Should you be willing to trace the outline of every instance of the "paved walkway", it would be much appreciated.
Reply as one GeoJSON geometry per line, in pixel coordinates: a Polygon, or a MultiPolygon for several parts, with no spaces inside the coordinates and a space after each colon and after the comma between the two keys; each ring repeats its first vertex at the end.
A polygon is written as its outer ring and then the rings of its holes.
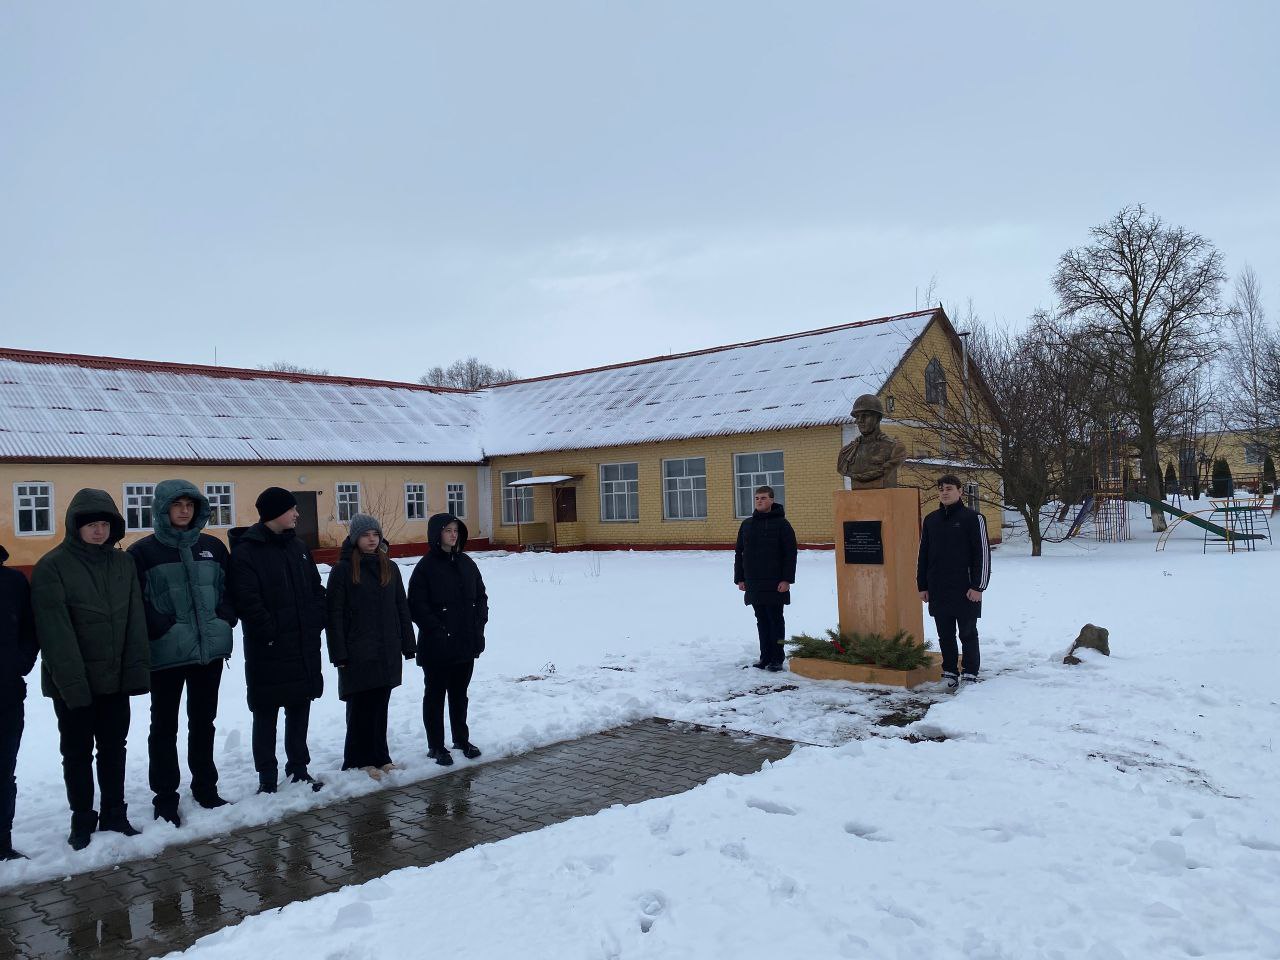
{"type": "Polygon", "coordinates": [[[747,774],[791,752],[792,742],[650,720],[539,749],[520,756],[457,769],[444,775],[375,793],[184,847],[169,848],[160,856],[0,893],[0,958],[144,958],[187,947],[199,938],[251,915],[378,877],[401,867],[432,864],[468,848],[592,813],[616,803],[630,803],[683,792],[722,772],[747,774]]]}

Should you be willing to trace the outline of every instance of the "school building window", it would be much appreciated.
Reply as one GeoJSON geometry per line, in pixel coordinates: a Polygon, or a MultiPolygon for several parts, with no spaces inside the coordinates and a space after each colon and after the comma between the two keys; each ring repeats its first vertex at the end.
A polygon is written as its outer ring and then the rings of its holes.
{"type": "Polygon", "coordinates": [[[947,402],[946,391],[946,380],[945,373],[939,360],[935,357],[927,364],[925,372],[925,398],[927,403],[945,406],[947,402]]]}
{"type": "Polygon", "coordinates": [[[707,519],[707,495],[705,457],[663,460],[664,510],[665,518],[669,520],[707,519]]]}
{"type": "Polygon", "coordinates": [[[154,484],[125,484],[124,491],[126,529],[131,530],[143,530],[152,528],[152,506],[154,495],[154,484]]]}
{"type": "Polygon", "coordinates": [[[422,520],[426,518],[426,485],[422,483],[405,483],[405,504],[406,520],[422,520]]]}
{"type": "Polygon", "coordinates": [[[735,474],[735,502],[737,518],[749,517],[754,511],[754,490],[760,486],[771,486],[775,493],[775,500],[780,503],[785,502],[784,471],[784,454],[780,451],[758,453],[736,454],[734,458],[735,474]]]}
{"type": "Polygon", "coordinates": [[[1245,463],[1249,465],[1262,466],[1268,453],[1268,449],[1265,444],[1253,443],[1245,443],[1244,450],[1245,463]]]}
{"type": "Polygon", "coordinates": [[[20,483],[14,485],[15,531],[19,536],[30,536],[47,535],[53,533],[52,485],[45,483],[20,483]]]}
{"type": "Polygon", "coordinates": [[[229,527],[234,524],[233,483],[205,483],[204,488],[204,493],[210,504],[210,516],[207,526],[214,527],[229,527]]]}
{"type": "Polygon", "coordinates": [[[517,470],[501,472],[502,498],[502,524],[533,523],[533,492],[531,487],[510,487],[512,482],[533,476],[532,470],[517,470]]]}
{"type": "Polygon", "coordinates": [[[638,463],[621,463],[619,464],[601,464],[600,469],[601,503],[601,521],[639,521],[638,470],[638,463]]]}
{"type": "Polygon", "coordinates": [[[343,523],[349,523],[353,516],[360,512],[360,483],[337,483],[336,488],[337,520],[343,523]]]}
{"type": "Polygon", "coordinates": [[[460,519],[466,519],[466,496],[464,483],[448,483],[446,487],[446,510],[460,519]]]}

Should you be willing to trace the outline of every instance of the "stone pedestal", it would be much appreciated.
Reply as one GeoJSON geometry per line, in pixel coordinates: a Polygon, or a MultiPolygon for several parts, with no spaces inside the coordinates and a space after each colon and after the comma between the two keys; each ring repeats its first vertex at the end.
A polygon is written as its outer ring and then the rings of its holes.
{"type": "Polygon", "coordinates": [[[917,643],[924,640],[923,611],[915,581],[920,535],[920,492],[913,488],[889,488],[836,492],[834,498],[836,578],[840,629],[846,633],[880,634],[887,637],[905,629],[917,643]]]}

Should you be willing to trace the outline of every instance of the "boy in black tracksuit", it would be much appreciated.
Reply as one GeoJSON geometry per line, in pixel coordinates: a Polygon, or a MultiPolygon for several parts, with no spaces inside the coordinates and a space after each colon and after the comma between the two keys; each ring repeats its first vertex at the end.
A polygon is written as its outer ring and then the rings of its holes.
{"type": "Polygon", "coordinates": [[[917,586],[922,600],[927,602],[938,632],[944,678],[948,688],[955,689],[959,682],[957,628],[963,652],[964,679],[976,682],[981,667],[977,621],[981,614],[981,599],[990,579],[990,553],[985,520],[980,512],[972,511],[961,502],[961,482],[955,475],[947,474],[938,479],[940,508],[926,516],[922,526],[917,572],[917,586]]]}
{"type": "Polygon", "coordinates": [[[16,803],[16,760],[24,727],[25,676],[33,669],[38,650],[28,581],[21,573],[3,566],[9,555],[4,547],[0,545],[0,860],[11,860],[23,857],[12,848],[11,833],[16,803]]]}

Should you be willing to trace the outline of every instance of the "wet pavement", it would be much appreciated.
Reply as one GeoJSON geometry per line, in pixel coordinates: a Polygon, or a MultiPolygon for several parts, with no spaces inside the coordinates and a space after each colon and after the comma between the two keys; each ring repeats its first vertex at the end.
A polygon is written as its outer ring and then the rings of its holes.
{"type": "Polygon", "coordinates": [[[68,878],[0,891],[0,958],[144,958],[186,948],[199,938],[254,914],[380,877],[398,868],[436,863],[466,849],[592,813],[618,803],[626,804],[683,792],[721,773],[751,773],[791,752],[791,741],[743,735],[654,719],[542,748],[516,757],[463,767],[430,779],[377,792],[190,845],[169,848],[158,858],[129,862],[68,878]]]}

